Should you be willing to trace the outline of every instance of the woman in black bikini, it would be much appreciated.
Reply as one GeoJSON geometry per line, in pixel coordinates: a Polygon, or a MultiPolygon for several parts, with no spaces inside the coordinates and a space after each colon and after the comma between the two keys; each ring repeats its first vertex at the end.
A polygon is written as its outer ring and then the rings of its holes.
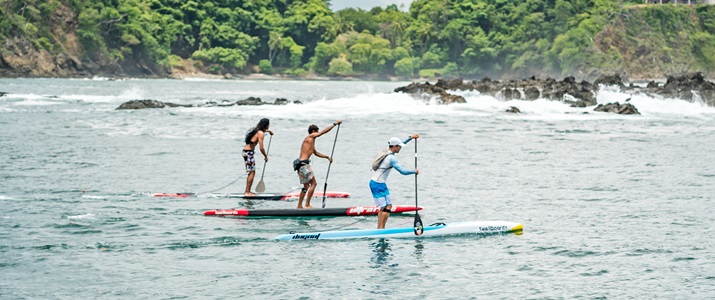
{"type": "Polygon", "coordinates": [[[254,157],[256,145],[259,145],[260,150],[263,155],[266,162],[269,160],[263,144],[265,133],[267,132],[273,135],[273,132],[268,129],[270,124],[269,119],[263,117],[256,126],[250,129],[247,133],[245,139],[245,145],[243,149],[243,156],[245,163],[245,168],[248,173],[246,186],[244,195],[249,196],[255,196],[255,193],[251,192],[251,188],[255,175],[255,159],[254,157]]]}

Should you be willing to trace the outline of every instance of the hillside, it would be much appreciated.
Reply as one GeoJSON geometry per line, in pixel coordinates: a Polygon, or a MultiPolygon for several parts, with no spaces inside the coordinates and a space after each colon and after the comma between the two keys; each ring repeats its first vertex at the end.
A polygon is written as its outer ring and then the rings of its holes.
{"type": "Polygon", "coordinates": [[[715,70],[715,5],[636,5],[642,1],[498,1],[418,0],[413,2],[408,12],[399,11],[396,7],[376,8],[369,11],[350,9],[332,12],[323,0],[306,0],[197,1],[189,0],[39,0],[9,1],[0,1],[0,77],[80,77],[103,76],[162,77],[192,76],[199,73],[245,75],[259,73],[298,76],[369,76],[376,79],[394,76],[409,78],[440,76],[474,78],[522,78],[532,76],[574,76],[581,79],[593,79],[602,74],[619,73],[631,80],[661,78],[696,71],[712,76],[715,70]]]}

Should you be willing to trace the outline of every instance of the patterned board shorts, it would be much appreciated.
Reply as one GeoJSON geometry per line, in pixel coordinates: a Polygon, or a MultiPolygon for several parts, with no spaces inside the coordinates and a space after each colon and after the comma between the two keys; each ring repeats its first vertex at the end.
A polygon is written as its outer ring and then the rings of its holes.
{"type": "Polygon", "coordinates": [[[312,169],[309,164],[304,164],[299,168],[298,172],[298,176],[301,184],[305,184],[309,182],[314,176],[312,169]]]}
{"type": "Polygon", "coordinates": [[[246,172],[251,172],[255,171],[255,164],[254,151],[252,150],[243,150],[243,156],[245,163],[246,172]]]}

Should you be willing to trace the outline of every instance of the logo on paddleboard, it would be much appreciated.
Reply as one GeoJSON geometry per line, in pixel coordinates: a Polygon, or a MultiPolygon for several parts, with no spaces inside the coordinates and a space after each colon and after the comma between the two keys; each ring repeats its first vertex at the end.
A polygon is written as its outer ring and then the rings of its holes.
{"type": "Polygon", "coordinates": [[[485,232],[490,232],[507,231],[509,230],[508,226],[504,226],[481,226],[480,225],[479,230],[485,232]]]}
{"type": "Polygon", "coordinates": [[[373,214],[377,213],[379,208],[377,207],[350,207],[347,214],[350,215],[373,214]]]}
{"type": "Polygon", "coordinates": [[[316,234],[307,235],[303,234],[295,234],[292,238],[293,240],[300,239],[306,240],[307,239],[319,239],[320,233],[316,234]]]}

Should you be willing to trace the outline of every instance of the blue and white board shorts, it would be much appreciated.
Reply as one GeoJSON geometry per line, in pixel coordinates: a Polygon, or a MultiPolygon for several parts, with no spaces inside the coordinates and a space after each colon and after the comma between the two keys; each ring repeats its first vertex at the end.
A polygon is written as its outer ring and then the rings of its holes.
{"type": "Polygon", "coordinates": [[[386,183],[379,183],[371,180],[369,185],[374,199],[375,205],[382,208],[392,205],[390,198],[390,193],[387,187],[386,183]]]}

